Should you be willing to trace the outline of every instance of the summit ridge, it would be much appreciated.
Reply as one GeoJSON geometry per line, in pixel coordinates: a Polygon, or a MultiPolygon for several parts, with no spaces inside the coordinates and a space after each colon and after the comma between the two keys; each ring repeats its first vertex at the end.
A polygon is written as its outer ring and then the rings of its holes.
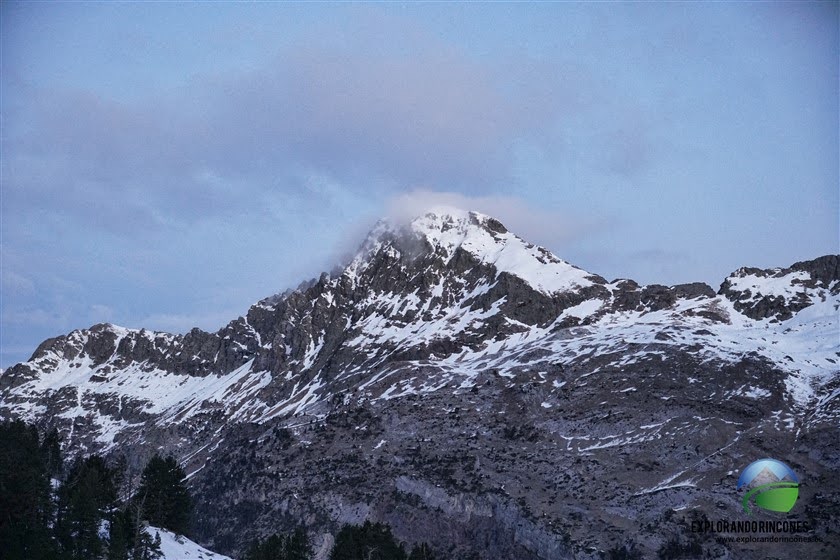
{"type": "MultiPolygon", "coordinates": [[[[42,342],[29,360],[0,373],[0,418],[19,418],[58,429],[71,453],[123,453],[137,466],[153,452],[173,453],[185,464],[197,501],[201,544],[229,555],[292,520],[305,519],[311,532],[326,539],[342,522],[387,521],[405,542],[434,541],[445,558],[474,551],[488,557],[534,559],[591,558],[624,542],[627,518],[660,528],[637,546],[652,555],[680,530],[679,514],[738,501],[723,490],[747,457],[779,456],[806,478],[835,476],[840,470],[840,298],[839,255],[830,255],[776,269],[741,268],[725,279],[718,293],[703,283],[643,286],[631,280],[605,281],[516,236],[495,218],[479,213],[437,207],[409,221],[379,221],[345,268],[259,302],[216,332],[172,334],[100,324],[42,342]],[[232,520],[223,513],[239,509],[249,514],[232,520]]],[[[823,503],[840,508],[840,492],[830,490],[823,503]]],[[[838,515],[819,530],[838,530],[838,515]]],[[[804,485],[803,500],[817,491],[804,485]]]]}

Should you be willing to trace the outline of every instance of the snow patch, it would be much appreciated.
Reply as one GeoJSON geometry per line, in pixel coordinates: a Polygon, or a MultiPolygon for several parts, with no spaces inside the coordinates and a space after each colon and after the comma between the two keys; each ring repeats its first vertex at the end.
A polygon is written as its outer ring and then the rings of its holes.
{"type": "Polygon", "coordinates": [[[175,534],[165,529],[148,526],[145,531],[154,539],[158,534],[160,537],[160,547],[162,554],[162,560],[234,560],[229,557],[219,554],[210,551],[183,536],[175,534]]]}

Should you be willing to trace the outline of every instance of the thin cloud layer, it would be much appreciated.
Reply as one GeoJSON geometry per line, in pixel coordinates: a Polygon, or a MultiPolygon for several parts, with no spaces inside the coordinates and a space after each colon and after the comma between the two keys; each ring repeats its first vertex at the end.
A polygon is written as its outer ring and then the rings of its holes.
{"type": "Polygon", "coordinates": [[[186,222],[246,205],[246,199],[264,191],[283,189],[313,172],[339,177],[346,186],[365,189],[372,183],[384,185],[428,184],[476,191],[511,181],[511,153],[516,140],[538,134],[556,115],[558,108],[529,97],[527,89],[512,91],[483,66],[457,53],[429,47],[421,56],[350,48],[341,51],[312,47],[286,50],[262,68],[230,75],[198,78],[175,96],[138,101],[111,99],[105,93],[27,88],[28,101],[18,100],[21,110],[10,115],[5,174],[7,203],[17,208],[60,207],[65,215],[75,215],[92,225],[125,233],[141,227],[162,227],[167,221],[186,222]]]}

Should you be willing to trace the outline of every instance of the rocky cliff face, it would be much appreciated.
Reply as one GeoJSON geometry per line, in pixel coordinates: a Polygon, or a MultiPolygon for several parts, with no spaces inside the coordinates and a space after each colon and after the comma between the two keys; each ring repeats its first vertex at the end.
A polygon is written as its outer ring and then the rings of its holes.
{"type": "Polygon", "coordinates": [[[795,263],[791,267],[764,270],[746,267],[738,270],[725,280],[719,292],[732,301],[736,310],[748,317],[758,320],[769,318],[775,322],[790,319],[796,313],[812,305],[817,300],[823,300],[830,295],[836,296],[840,291],[840,255],[828,255],[809,261],[795,263]]]}
{"type": "MultiPolygon", "coordinates": [[[[797,513],[825,537],[840,531],[840,428],[839,256],[828,256],[776,270],[740,269],[726,279],[717,294],[706,284],[640,286],[631,280],[606,281],[516,237],[493,217],[449,210],[429,213],[405,225],[378,224],[344,270],[261,301],[218,332],[175,335],[100,325],[43,342],[29,360],[0,374],[0,414],[57,426],[73,451],[125,452],[136,465],[157,449],[173,453],[186,463],[198,501],[196,535],[213,549],[236,554],[249,539],[304,521],[324,551],[341,523],[385,520],[406,542],[430,541],[444,558],[598,558],[612,550],[634,547],[646,555],[701,548],[724,557],[764,558],[766,550],[755,544],[717,544],[712,537],[690,533],[692,519],[731,518],[741,511],[735,484],[740,468],[766,455],[788,462],[804,481],[797,513]]],[[[796,557],[801,547],[773,549],[779,557],[796,557]]],[[[816,556],[837,552],[826,544],[814,548],[816,556]]]]}

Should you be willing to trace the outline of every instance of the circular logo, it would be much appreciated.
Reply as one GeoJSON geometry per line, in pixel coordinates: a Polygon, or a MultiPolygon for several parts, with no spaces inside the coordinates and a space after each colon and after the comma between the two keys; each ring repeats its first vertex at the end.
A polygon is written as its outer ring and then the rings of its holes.
{"type": "Polygon", "coordinates": [[[776,512],[789,512],[797,501],[799,480],[795,472],[783,462],[769,458],[765,458],[753,462],[744,469],[737,482],[737,490],[746,492],[742,500],[742,504],[745,512],[751,514],[750,504],[752,500],[755,506],[761,509],[776,512]]]}

